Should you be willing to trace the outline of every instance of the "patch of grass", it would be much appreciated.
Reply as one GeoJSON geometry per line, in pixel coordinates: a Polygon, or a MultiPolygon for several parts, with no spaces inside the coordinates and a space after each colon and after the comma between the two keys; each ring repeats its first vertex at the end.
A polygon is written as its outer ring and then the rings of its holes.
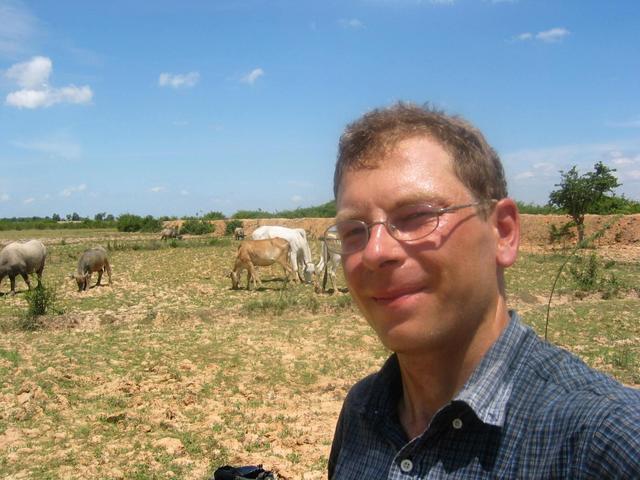
{"type": "Polygon", "coordinates": [[[18,366],[21,360],[21,357],[18,351],[14,350],[5,350],[4,348],[0,348],[0,358],[2,358],[10,362],[14,365],[14,367],[18,366]]]}

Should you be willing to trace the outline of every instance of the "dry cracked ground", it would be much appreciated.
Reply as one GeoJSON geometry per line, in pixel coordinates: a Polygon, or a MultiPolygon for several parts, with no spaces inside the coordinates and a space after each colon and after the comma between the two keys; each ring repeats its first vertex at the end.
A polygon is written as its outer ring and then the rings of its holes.
{"type": "MultiPolygon", "coordinates": [[[[189,238],[175,244],[162,244],[152,235],[130,235],[109,231],[22,232],[43,239],[49,251],[44,283],[56,293],[54,311],[32,322],[26,317],[25,285],[19,280],[17,296],[0,295],[0,477],[15,479],[171,479],[207,479],[220,464],[262,464],[286,479],[323,479],[333,430],[342,401],[351,383],[379,367],[387,355],[351,302],[348,292],[317,294],[307,285],[291,285],[284,290],[278,269],[261,269],[265,288],[259,291],[231,290],[228,276],[237,244],[226,238],[189,238]],[[81,252],[89,246],[109,243],[114,283],[79,293],[69,277],[81,252]]],[[[623,240],[614,240],[579,254],[585,261],[595,254],[602,288],[586,291],[578,289],[568,267],[586,265],[572,260],[561,274],[552,301],[548,324],[545,317],[552,281],[569,251],[537,241],[525,241],[519,263],[508,273],[510,301],[541,336],[547,328],[550,340],[576,353],[588,363],[635,387],[640,384],[640,327],[637,320],[640,249],[637,242],[623,240]]],[[[2,232],[0,242],[19,237],[22,233],[2,232]]],[[[313,221],[304,226],[313,233],[313,221]]],[[[318,243],[311,245],[317,258],[318,243]]],[[[7,293],[6,279],[0,292],[7,293]]]]}

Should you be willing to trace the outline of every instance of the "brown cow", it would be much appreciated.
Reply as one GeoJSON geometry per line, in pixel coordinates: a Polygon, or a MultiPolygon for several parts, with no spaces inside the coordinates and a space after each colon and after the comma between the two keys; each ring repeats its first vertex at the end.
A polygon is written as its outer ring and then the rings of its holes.
{"type": "Polygon", "coordinates": [[[239,245],[233,270],[230,274],[232,281],[232,288],[237,289],[239,285],[240,277],[243,270],[247,270],[247,287],[248,291],[252,280],[254,287],[262,285],[257,273],[255,266],[267,266],[278,263],[284,268],[287,283],[289,280],[289,274],[293,272],[288,263],[289,250],[290,250],[289,244],[286,240],[279,238],[256,240],[245,240],[239,245]]]}

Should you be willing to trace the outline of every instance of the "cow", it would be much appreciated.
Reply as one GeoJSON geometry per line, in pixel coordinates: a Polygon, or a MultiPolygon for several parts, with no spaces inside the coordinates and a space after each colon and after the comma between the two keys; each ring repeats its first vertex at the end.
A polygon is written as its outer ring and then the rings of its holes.
{"type": "Polygon", "coordinates": [[[285,282],[289,282],[289,274],[293,272],[288,264],[288,260],[290,248],[289,244],[286,240],[279,238],[274,239],[252,240],[243,240],[238,247],[234,267],[230,275],[232,282],[232,289],[237,289],[239,286],[240,276],[243,270],[247,270],[247,290],[250,290],[250,283],[253,281],[254,288],[262,285],[257,273],[255,266],[267,266],[277,263],[281,265],[285,272],[285,282]]]}
{"type": "Polygon", "coordinates": [[[76,273],[69,276],[75,279],[78,287],[78,291],[86,291],[89,287],[90,279],[93,272],[98,272],[98,278],[95,286],[99,286],[104,272],[108,273],[109,285],[111,285],[111,270],[107,255],[106,249],[100,245],[87,250],[82,254],[79,260],[76,273]]]}
{"type": "Polygon", "coordinates": [[[315,285],[317,284],[315,276],[315,266],[313,262],[310,249],[303,229],[293,229],[280,226],[261,226],[252,232],[251,236],[253,240],[269,238],[282,238],[288,241],[290,246],[290,254],[289,252],[291,266],[296,275],[293,277],[302,282],[311,282],[315,285]],[[304,278],[300,272],[299,266],[299,262],[303,264],[304,278]]]}
{"type": "MultiPolygon", "coordinates": [[[[337,291],[336,284],[336,271],[341,262],[341,255],[337,253],[330,251],[327,245],[325,237],[321,237],[321,256],[317,265],[317,271],[322,273],[323,278],[322,281],[322,291],[326,291],[327,279],[330,280],[334,292],[337,291]]],[[[320,288],[316,284],[316,292],[320,293],[320,288]]],[[[326,234],[331,236],[331,233],[326,234]]]]}
{"type": "Polygon", "coordinates": [[[243,240],[245,237],[245,235],[243,227],[236,227],[234,230],[234,236],[235,240],[243,240]]]}
{"type": "Polygon", "coordinates": [[[15,295],[15,279],[17,275],[21,275],[30,291],[31,287],[28,275],[32,273],[36,273],[39,287],[41,284],[42,273],[45,265],[46,249],[42,242],[35,240],[30,240],[25,242],[11,242],[0,251],[0,284],[5,276],[9,276],[11,287],[10,294],[15,295]]]}
{"type": "Polygon", "coordinates": [[[167,227],[169,228],[165,228],[160,232],[161,234],[161,240],[173,239],[177,239],[181,240],[183,236],[179,234],[179,229],[175,227],[167,227]]]}

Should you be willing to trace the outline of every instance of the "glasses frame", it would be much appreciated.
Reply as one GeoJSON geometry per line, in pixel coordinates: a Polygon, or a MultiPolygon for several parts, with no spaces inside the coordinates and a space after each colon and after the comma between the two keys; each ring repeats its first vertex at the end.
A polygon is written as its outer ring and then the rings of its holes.
{"type": "Polygon", "coordinates": [[[376,225],[384,225],[386,230],[392,238],[400,242],[411,242],[423,239],[429,236],[438,228],[440,216],[466,208],[480,206],[489,203],[495,203],[499,200],[493,199],[489,199],[466,204],[455,205],[447,207],[433,207],[428,204],[415,204],[426,206],[433,208],[433,213],[435,217],[434,227],[430,231],[415,238],[408,239],[398,238],[397,235],[398,228],[387,219],[383,221],[379,221],[368,223],[361,220],[354,219],[337,222],[329,226],[325,231],[323,236],[325,239],[336,238],[337,232],[330,232],[331,229],[338,229],[335,227],[344,222],[357,222],[365,227],[367,239],[363,244],[361,248],[343,253],[342,249],[338,250],[331,247],[330,242],[326,242],[327,247],[331,252],[343,255],[349,255],[365,249],[370,239],[372,227],[376,225]]]}

